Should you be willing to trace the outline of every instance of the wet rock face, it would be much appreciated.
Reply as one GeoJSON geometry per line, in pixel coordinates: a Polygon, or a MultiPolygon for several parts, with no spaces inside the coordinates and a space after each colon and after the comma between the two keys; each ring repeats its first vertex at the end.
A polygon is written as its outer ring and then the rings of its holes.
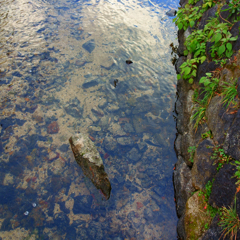
{"type": "MultiPolygon", "coordinates": [[[[231,32],[231,33],[233,37],[237,36],[239,36],[240,32],[239,30],[240,22],[238,22],[234,24],[230,32],[231,32]]],[[[232,46],[233,44],[233,50],[236,51],[239,49],[240,49],[240,38],[238,37],[238,39],[234,42],[233,42],[232,46]]]]}
{"type": "Polygon", "coordinates": [[[88,135],[80,133],[73,136],[69,139],[70,144],[76,161],[80,166],[82,168],[83,172],[92,182],[95,186],[96,188],[101,190],[106,199],[109,199],[111,190],[111,185],[107,175],[104,169],[103,162],[100,155],[95,146],[93,142],[89,139],[88,135]]]}
{"type": "Polygon", "coordinates": [[[202,142],[201,142],[197,148],[195,153],[194,162],[192,170],[192,176],[193,186],[197,189],[204,189],[204,188],[206,184],[210,179],[211,181],[213,177],[217,172],[216,167],[217,166],[213,165],[214,161],[211,157],[213,153],[213,149],[214,145],[212,140],[207,139],[202,142]]]}
{"type": "Polygon", "coordinates": [[[217,240],[221,239],[222,234],[222,230],[220,226],[218,225],[219,221],[219,215],[217,214],[212,221],[212,222],[209,229],[206,231],[201,239],[202,240],[209,240],[209,239],[213,240],[217,240]]]}
{"type": "Polygon", "coordinates": [[[238,110],[236,117],[234,121],[227,134],[224,144],[224,149],[226,153],[235,159],[240,159],[240,121],[240,110],[238,110]]]}
{"type": "Polygon", "coordinates": [[[236,170],[235,166],[234,166],[230,164],[226,164],[220,170],[216,177],[212,187],[212,191],[209,200],[209,202],[212,206],[217,207],[221,207],[225,206],[226,207],[230,206],[233,201],[236,190],[236,178],[233,178],[234,174],[236,170]]]}
{"type": "Polygon", "coordinates": [[[226,108],[222,106],[222,101],[221,97],[217,96],[211,100],[206,112],[207,120],[208,125],[211,130],[215,140],[219,144],[223,144],[226,137],[225,133],[226,133],[231,125],[232,122],[235,117],[235,115],[226,113],[226,108]]]}
{"type": "Polygon", "coordinates": [[[214,7],[207,10],[203,15],[199,24],[199,29],[204,29],[204,26],[208,23],[207,21],[214,17],[215,17],[216,12],[218,8],[218,5],[215,5],[214,7]]]}
{"type": "MultiPolygon", "coordinates": [[[[217,208],[234,206],[234,200],[236,195],[237,207],[237,213],[240,214],[240,192],[236,193],[236,178],[233,177],[236,170],[233,159],[228,163],[225,162],[222,168],[217,170],[218,164],[223,159],[220,150],[236,160],[240,160],[240,110],[231,104],[227,107],[223,105],[223,97],[216,94],[207,105],[204,121],[199,124],[197,130],[194,127],[194,122],[190,119],[196,111],[192,105],[192,90],[199,90],[199,99],[203,99],[205,93],[199,88],[204,87],[203,84],[198,84],[200,79],[210,72],[219,74],[219,89],[223,87],[224,82],[230,83],[232,78],[238,80],[236,88],[238,96],[233,101],[239,101],[240,95],[240,77],[239,63],[240,55],[239,51],[240,47],[240,37],[235,41],[230,42],[234,53],[228,63],[223,67],[213,61],[211,55],[213,42],[206,42],[206,61],[197,65],[197,75],[194,79],[193,84],[189,85],[188,81],[181,78],[177,84],[177,92],[178,98],[176,102],[177,124],[176,122],[178,134],[175,143],[175,149],[178,157],[178,161],[173,176],[175,190],[177,214],[180,218],[178,224],[177,229],[180,239],[196,239],[213,240],[223,238],[222,231],[224,230],[218,225],[219,221],[218,214],[210,223],[204,214],[205,209],[202,201],[196,193],[192,197],[190,193],[197,190],[206,191],[210,190],[206,185],[209,180],[213,182],[210,196],[208,200],[208,204],[217,208]],[[189,161],[190,155],[188,149],[193,146],[197,147],[194,156],[193,162],[189,161]],[[204,226],[207,222],[211,227],[205,232],[204,226]],[[214,154],[219,156],[215,159],[211,158],[214,154]]],[[[175,65],[177,73],[181,72],[180,66],[187,60],[183,53],[185,48],[185,42],[186,38],[193,29],[189,27],[186,31],[182,30],[178,31],[178,36],[179,44],[178,53],[180,56],[175,65]]],[[[233,21],[239,13],[235,13],[230,16],[230,11],[223,11],[218,18],[220,22],[227,22],[223,19],[226,19],[233,24],[230,30],[232,37],[239,36],[239,31],[240,22],[233,21]]],[[[211,17],[215,17],[215,14],[219,8],[219,5],[215,5],[204,13],[197,27],[199,29],[203,29],[211,17]]],[[[183,8],[189,0],[180,0],[180,4],[183,8]]],[[[202,6],[203,0],[197,2],[195,6],[202,6]]],[[[227,10],[230,5],[224,5],[221,10],[227,10]]],[[[225,4],[229,4],[228,0],[225,4]]],[[[188,59],[192,57],[188,55],[188,59]]]]}
{"type": "Polygon", "coordinates": [[[191,192],[195,191],[192,185],[192,181],[191,176],[192,178],[191,172],[189,168],[186,164],[181,156],[179,156],[178,159],[178,161],[175,167],[175,170],[173,176],[174,185],[176,198],[177,204],[177,213],[178,217],[182,216],[184,211],[187,200],[191,195],[191,192]]]}

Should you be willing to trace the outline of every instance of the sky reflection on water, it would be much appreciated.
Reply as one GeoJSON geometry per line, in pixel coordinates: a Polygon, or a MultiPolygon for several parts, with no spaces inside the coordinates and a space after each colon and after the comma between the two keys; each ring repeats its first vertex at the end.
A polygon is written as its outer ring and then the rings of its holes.
{"type": "Polygon", "coordinates": [[[176,218],[172,180],[172,170],[176,159],[173,146],[176,131],[173,117],[176,77],[174,68],[171,64],[171,51],[169,44],[176,41],[176,29],[171,20],[165,13],[171,8],[177,8],[177,1],[170,1],[166,4],[159,1],[52,1],[1,0],[0,21],[0,117],[0,228],[0,236],[4,239],[16,238],[23,239],[30,236],[35,239],[176,239],[176,218]],[[104,165],[112,186],[111,197],[107,202],[83,174],[76,162],[70,149],[68,139],[77,132],[87,133],[95,143],[103,159],[104,165]],[[132,64],[126,64],[126,59],[131,59],[132,64]]]}

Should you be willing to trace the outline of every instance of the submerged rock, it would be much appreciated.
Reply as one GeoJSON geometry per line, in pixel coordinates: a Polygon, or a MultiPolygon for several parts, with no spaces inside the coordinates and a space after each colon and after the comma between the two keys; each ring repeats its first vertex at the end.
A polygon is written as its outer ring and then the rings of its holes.
{"type": "Polygon", "coordinates": [[[103,162],[100,155],[95,146],[93,142],[89,139],[88,135],[82,133],[72,136],[69,140],[69,141],[77,163],[79,164],[83,171],[84,175],[88,177],[90,179],[97,189],[100,189],[106,198],[107,199],[109,199],[111,190],[111,185],[107,175],[104,169],[103,162]]]}
{"type": "Polygon", "coordinates": [[[52,123],[48,125],[47,129],[47,133],[50,134],[54,134],[58,133],[59,130],[59,126],[57,122],[55,121],[53,122],[52,123]]]}
{"type": "Polygon", "coordinates": [[[167,13],[166,11],[166,15],[172,17],[176,15],[177,11],[174,9],[169,10],[167,13]]]}
{"type": "Polygon", "coordinates": [[[83,48],[90,53],[95,49],[95,41],[96,40],[92,39],[88,41],[82,45],[83,48]]]}
{"type": "Polygon", "coordinates": [[[87,78],[86,80],[85,78],[84,84],[83,82],[82,86],[84,89],[96,86],[100,83],[99,82],[98,78],[90,79],[92,78],[87,78]]]}

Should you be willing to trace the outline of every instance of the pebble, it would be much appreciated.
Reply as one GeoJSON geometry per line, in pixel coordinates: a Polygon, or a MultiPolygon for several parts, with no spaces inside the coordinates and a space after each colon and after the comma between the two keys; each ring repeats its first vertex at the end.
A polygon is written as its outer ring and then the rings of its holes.
{"type": "Polygon", "coordinates": [[[25,216],[29,215],[29,212],[27,211],[25,212],[24,213],[25,216]]]}
{"type": "Polygon", "coordinates": [[[35,207],[38,205],[36,203],[32,203],[32,206],[35,207]]]}

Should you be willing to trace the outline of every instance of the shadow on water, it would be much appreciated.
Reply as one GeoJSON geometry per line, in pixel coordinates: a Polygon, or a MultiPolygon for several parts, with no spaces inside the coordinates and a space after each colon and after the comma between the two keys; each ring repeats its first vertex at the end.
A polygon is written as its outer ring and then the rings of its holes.
{"type": "Polygon", "coordinates": [[[26,239],[30,236],[35,239],[176,239],[176,218],[172,177],[172,170],[176,160],[173,145],[175,134],[175,123],[172,116],[175,97],[176,76],[171,61],[170,42],[176,42],[176,30],[171,19],[165,14],[167,10],[177,7],[177,1],[162,2],[158,1],[64,1],[52,1],[0,0],[1,5],[0,14],[0,99],[0,235],[2,239],[26,239]],[[101,156],[112,187],[111,198],[107,202],[84,175],[76,163],[68,142],[69,138],[77,132],[87,133],[96,146],[101,156]]]}

